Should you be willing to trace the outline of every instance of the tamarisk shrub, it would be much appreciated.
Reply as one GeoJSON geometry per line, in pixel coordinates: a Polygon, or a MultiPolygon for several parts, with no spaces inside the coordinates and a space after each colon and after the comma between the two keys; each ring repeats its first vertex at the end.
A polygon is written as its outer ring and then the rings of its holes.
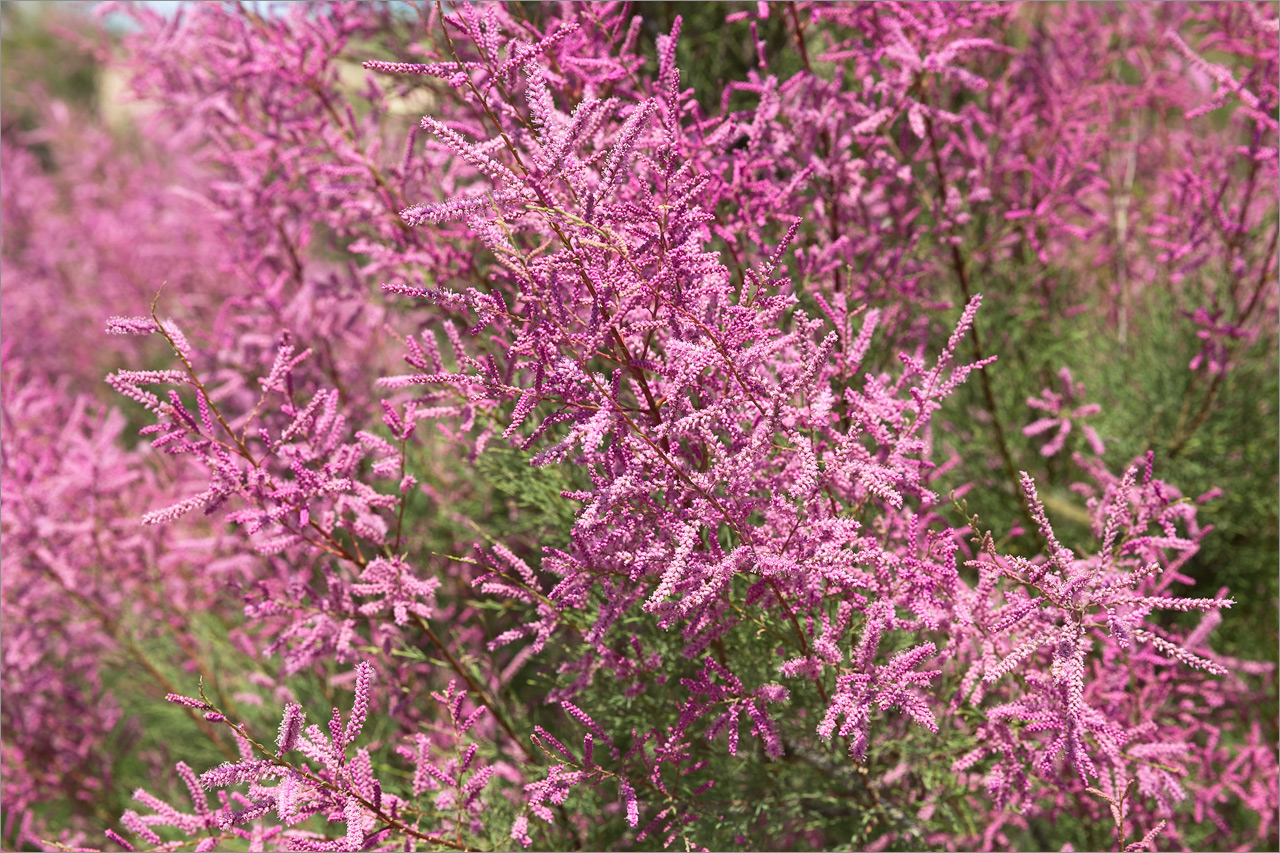
{"type": "MultiPolygon", "coordinates": [[[[1195,503],[1155,476],[1159,455],[1107,458],[1109,440],[1081,424],[1090,455],[1068,453],[1072,422],[1104,415],[1060,362],[1063,395],[1039,375],[1016,398],[1052,419],[1017,430],[1000,404],[1008,325],[986,326],[988,308],[1053,327],[1062,306],[1097,309],[1118,337],[1135,334],[1146,296],[1168,292],[1209,349],[1178,366],[1200,381],[1206,407],[1246,342],[1273,337],[1275,243],[1257,239],[1275,219],[1275,93],[1275,11],[1268,6],[1070,5],[1040,11],[1006,4],[757,4],[728,10],[755,35],[758,65],[709,111],[681,80],[679,16],[659,30],[648,8],[624,4],[336,5],[260,10],[200,3],[167,20],[141,7],[118,63],[153,107],[148,133],[187,140],[185,195],[207,213],[223,305],[215,315],[183,310],[191,285],[110,307],[107,330],[173,353],[166,364],[127,365],[107,380],[146,420],[147,448],[115,450],[118,418],[76,427],[148,486],[91,516],[156,555],[111,551],[132,570],[195,571],[181,536],[213,525],[242,554],[237,575],[176,607],[241,606],[226,634],[281,717],[274,746],[248,709],[179,685],[163,689],[230,753],[222,766],[177,763],[178,789],[159,771],[106,837],[125,849],[353,849],[855,848],[1246,847],[1275,843],[1277,803],[1272,667],[1215,653],[1209,641],[1233,593],[1191,594],[1186,568],[1206,534],[1195,503]],[[1071,475],[1070,535],[1032,473],[1071,475]],[[987,493],[1010,495],[1008,515],[989,519],[967,511],[987,493]],[[973,459],[954,451],[960,430],[981,430],[973,459]],[[769,52],[769,33],[784,35],[794,74],[769,52]],[[1198,199],[1190,229],[1159,216],[1198,199]],[[948,417],[969,386],[979,414],[948,417]],[[1228,125],[1189,144],[1220,107],[1228,125]],[[1236,286],[1201,273],[1225,261],[1236,286]],[[1016,441],[1058,429],[1046,447],[1016,441]],[[1194,181],[1216,174],[1215,201],[1194,181]],[[1150,143],[1143,122],[1168,122],[1150,143]]],[[[21,576],[43,588],[57,571],[34,544],[21,576]]],[[[193,647],[191,667],[215,690],[228,677],[193,647]]],[[[30,686],[40,720],[59,727],[49,688],[30,686]]],[[[49,786],[77,766],[59,740],[49,786]]],[[[91,669],[70,642],[65,678],[91,669]]],[[[81,708],[103,692],[91,679],[74,694],[81,708]]],[[[31,786],[24,813],[58,795],[31,786]]],[[[48,466],[22,462],[34,493],[48,466]]],[[[46,430],[36,412],[17,435],[46,430]]],[[[101,624],[126,606],[104,601],[101,624]]]]}

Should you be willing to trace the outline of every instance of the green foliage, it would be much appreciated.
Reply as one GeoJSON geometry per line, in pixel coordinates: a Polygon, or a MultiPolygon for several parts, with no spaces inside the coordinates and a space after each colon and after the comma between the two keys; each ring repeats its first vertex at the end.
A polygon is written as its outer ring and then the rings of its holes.
{"type": "Polygon", "coordinates": [[[518,535],[533,534],[547,547],[562,547],[568,540],[568,532],[574,522],[576,504],[563,497],[561,492],[589,488],[590,484],[582,470],[569,466],[534,467],[530,465],[526,454],[512,448],[489,446],[477,460],[476,471],[495,492],[520,510],[513,517],[512,532],[518,535]]]}
{"type": "MultiPolygon", "coordinates": [[[[1068,271],[1026,270],[1012,264],[978,277],[973,287],[987,296],[978,320],[986,354],[998,354],[998,361],[986,369],[1012,464],[1035,477],[1060,539],[1081,554],[1094,545],[1083,499],[1069,488],[1085,476],[1070,454],[1090,451],[1078,428],[1071,432],[1065,450],[1047,459],[1038,452],[1047,436],[1025,437],[1020,430],[1042,415],[1026,405],[1045,388],[1061,390],[1056,371],[1065,366],[1086,389],[1085,401],[1100,403],[1103,411],[1087,420],[1106,441],[1105,463],[1116,474],[1154,449],[1155,474],[1193,499],[1217,487],[1224,494],[1198,508],[1198,522],[1215,527],[1185,570],[1197,583],[1187,595],[1212,597],[1225,585],[1239,601],[1219,629],[1217,647],[1224,654],[1252,660],[1277,660],[1277,532],[1280,435],[1276,404],[1280,391],[1275,339],[1261,339],[1237,350],[1231,369],[1219,383],[1205,371],[1191,372],[1187,366],[1201,347],[1196,326],[1169,290],[1151,288],[1133,312],[1140,319],[1122,340],[1116,327],[1107,322],[1102,300],[1070,301],[1080,290],[1068,271]]],[[[985,521],[1019,518],[1021,499],[1007,481],[982,387],[975,377],[946,403],[940,444],[958,451],[963,463],[948,476],[943,490],[971,481],[976,486],[966,497],[967,511],[985,521]]],[[[1026,534],[1009,544],[1031,554],[1038,545],[1026,534]]]]}

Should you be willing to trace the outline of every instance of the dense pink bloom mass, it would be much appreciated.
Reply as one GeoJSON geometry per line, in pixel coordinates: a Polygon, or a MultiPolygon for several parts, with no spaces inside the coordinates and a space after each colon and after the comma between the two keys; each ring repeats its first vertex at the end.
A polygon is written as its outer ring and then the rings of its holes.
{"type": "Polygon", "coordinates": [[[235,4],[192,4],[169,20],[142,6],[109,68],[129,79],[151,157],[110,140],[76,155],[68,119],[53,109],[42,132],[4,139],[4,844],[138,849],[367,850],[628,847],[934,849],[1265,847],[1278,837],[1273,667],[1215,653],[1211,633],[1250,590],[1189,594],[1187,567],[1207,535],[1194,504],[1157,474],[1202,422],[1245,349],[1276,335],[1277,21],[1274,4],[731,4],[725,26],[749,25],[751,67],[716,93],[695,90],[679,62],[682,19],[663,29],[630,3],[297,4],[269,13],[235,4]],[[1023,357],[984,318],[1090,314],[1122,343],[1141,334],[1144,306],[1168,299],[1199,349],[1176,365],[1206,402],[1182,413],[1187,434],[1136,458],[1119,458],[1070,367],[1037,378],[1025,427],[1003,423],[996,403],[1005,364],[1023,357]],[[97,663],[125,658],[171,717],[209,742],[139,751],[153,783],[122,816],[57,804],[123,801],[94,761],[126,755],[139,734],[97,663]],[[961,394],[990,433],[981,460],[954,452],[961,394]],[[1010,495],[1011,518],[978,518],[959,501],[987,490],[1010,495]],[[1024,470],[1074,471],[1069,502],[1024,470]],[[90,394],[109,365],[110,398],[90,394]]]}

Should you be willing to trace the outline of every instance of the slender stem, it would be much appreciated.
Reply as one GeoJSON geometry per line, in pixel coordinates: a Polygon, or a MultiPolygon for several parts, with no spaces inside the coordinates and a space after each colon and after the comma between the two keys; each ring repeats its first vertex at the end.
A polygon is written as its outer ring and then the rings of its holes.
{"type": "MultiPolygon", "coordinates": [[[[395,541],[395,551],[399,553],[402,540],[404,517],[410,489],[402,492],[397,515],[395,541]]],[[[400,471],[403,485],[406,474],[407,453],[407,440],[402,438],[400,442],[400,471]]]]}
{"type": "MultiPolygon", "coordinates": [[[[770,577],[768,582],[779,602],[783,607],[799,641],[802,653],[806,658],[810,654],[808,644],[794,611],[786,600],[776,581],[770,577]]],[[[820,675],[813,678],[822,701],[825,705],[828,699],[820,675]]]]}
{"type": "Polygon", "coordinates": [[[538,756],[524,744],[495,702],[489,698],[487,692],[462,665],[425,619],[415,614],[414,618],[419,627],[452,668],[466,683],[469,689],[483,706],[487,708],[498,724],[508,736],[521,750],[530,762],[538,764],[538,756]]]}
{"type": "Polygon", "coordinates": [[[790,3],[788,7],[793,24],[796,44],[804,67],[808,72],[812,73],[810,61],[804,37],[803,25],[799,18],[796,4],[790,3]]]}
{"type": "MultiPolygon", "coordinates": [[[[981,370],[978,377],[985,407],[991,418],[996,443],[1010,486],[1019,482],[1018,472],[1006,439],[1003,425],[994,396],[987,370],[981,370]]],[[[925,122],[931,148],[932,159],[939,182],[938,199],[934,205],[940,210],[940,203],[946,198],[947,182],[933,123],[932,117],[926,115],[925,122]]],[[[971,300],[972,294],[964,257],[958,245],[953,242],[950,248],[950,258],[965,304],[971,300]]],[[[978,326],[975,321],[969,329],[975,360],[982,361],[986,356],[978,326]]],[[[1020,499],[1018,503],[1029,535],[1041,539],[1038,528],[1025,501],[1020,499]]]]}
{"type": "MultiPolygon", "coordinates": [[[[1221,390],[1225,374],[1225,368],[1216,373],[1195,415],[1190,415],[1191,400],[1190,395],[1184,398],[1178,421],[1176,436],[1169,446],[1170,458],[1180,454],[1194,434],[1212,413],[1212,407],[1221,390]]],[[[1269,281],[1268,274],[1277,249],[1277,241],[1280,237],[1280,229],[1273,229],[1271,238],[1250,302],[1235,323],[1242,325],[1261,301],[1261,297],[1269,281]]],[[[1233,342],[1228,340],[1227,345],[1229,349],[1234,349],[1233,342]]]]}
{"type": "MultiPolygon", "coordinates": [[[[165,285],[163,282],[150,305],[150,315],[159,332],[169,344],[182,363],[193,385],[206,400],[210,410],[224,430],[236,444],[236,448],[242,456],[258,467],[257,463],[248,450],[243,438],[236,435],[224,418],[221,412],[199,379],[193,366],[165,328],[156,313],[157,306],[165,285]]],[[[222,444],[217,439],[210,436],[210,440],[222,444]]]]}

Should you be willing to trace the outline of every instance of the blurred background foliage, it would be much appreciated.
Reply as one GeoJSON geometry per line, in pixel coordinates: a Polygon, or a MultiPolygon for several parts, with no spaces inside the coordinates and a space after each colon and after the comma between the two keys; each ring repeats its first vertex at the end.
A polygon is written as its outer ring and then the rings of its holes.
{"type": "Polygon", "coordinates": [[[101,78],[101,64],[88,47],[89,36],[96,28],[84,18],[85,9],[81,4],[4,1],[0,6],[0,101],[3,105],[4,132],[35,129],[39,123],[39,98],[61,100],[70,107],[96,114],[101,78]]]}

